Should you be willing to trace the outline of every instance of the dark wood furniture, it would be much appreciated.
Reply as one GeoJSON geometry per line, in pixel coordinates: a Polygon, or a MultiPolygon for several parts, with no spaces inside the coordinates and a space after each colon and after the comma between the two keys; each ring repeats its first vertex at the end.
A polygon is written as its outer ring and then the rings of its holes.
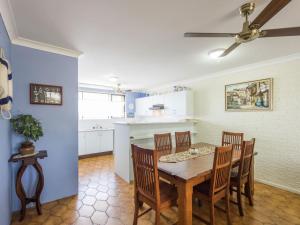
{"type": "MultiPolygon", "coordinates": [[[[231,132],[227,132],[223,131],[222,136],[222,146],[225,146],[229,144],[233,144],[234,148],[234,150],[241,150],[244,139],[244,134],[242,133],[231,132]]],[[[250,177],[252,186],[251,187],[252,193],[254,193],[254,157],[253,159],[251,169],[250,177]]],[[[233,168],[232,172],[237,173],[237,168],[233,168]]]]}
{"type": "Polygon", "coordinates": [[[244,185],[245,187],[245,193],[248,199],[251,206],[253,206],[253,194],[251,188],[250,189],[249,185],[251,182],[251,175],[250,177],[253,159],[254,151],[255,139],[250,140],[252,141],[244,141],[243,144],[243,148],[242,146],[240,161],[237,174],[233,174],[231,175],[230,188],[231,194],[233,190],[237,192],[237,203],[239,210],[240,216],[244,216],[241,197],[242,195],[242,189],[244,185]]]}
{"type": "MultiPolygon", "coordinates": [[[[159,176],[169,181],[177,186],[178,194],[178,219],[179,217],[178,225],[192,225],[192,199],[193,187],[211,178],[211,174],[213,166],[214,158],[214,154],[209,154],[196,158],[176,163],[167,163],[159,162],[158,165],[159,176]]],[[[233,150],[233,157],[232,161],[233,165],[237,165],[240,159],[241,150],[233,150]]],[[[197,143],[190,146],[195,148],[208,147],[214,147],[216,146],[205,143],[197,143]]],[[[176,148],[172,150],[175,152],[176,148]]]]}
{"type": "Polygon", "coordinates": [[[232,144],[234,150],[241,150],[243,141],[244,135],[243,133],[239,133],[229,132],[223,131],[222,136],[222,146],[226,146],[232,144]]]}
{"type": "Polygon", "coordinates": [[[211,225],[215,225],[215,213],[214,215],[215,204],[224,198],[226,205],[227,223],[231,225],[230,214],[230,196],[229,192],[230,182],[230,175],[232,163],[233,151],[233,145],[227,145],[229,146],[217,147],[215,148],[213,168],[211,173],[211,177],[210,181],[207,181],[201,184],[194,187],[194,191],[193,196],[200,200],[204,200],[208,202],[210,206],[210,221],[207,221],[198,215],[194,214],[196,216],[203,222],[211,225]]]}
{"type": "Polygon", "coordinates": [[[156,149],[159,152],[158,157],[165,155],[170,154],[172,150],[172,142],[171,133],[166,133],[162,134],[154,134],[155,151],[156,149]]]}
{"type": "Polygon", "coordinates": [[[15,157],[19,154],[15,154],[10,157],[9,162],[21,162],[21,165],[17,173],[16,182],[16,193],[21,202],[21,212],[20,221],[21,221],[25,218],[26,212],[26,205],[32,202],[35,202],[36,204],[37,213],[40,215],[42,214],[42,210],[40,200],[40,196],[44,186],[44,177],[42,168],[38,161],[38,159],[42,159],[46,157],[47,157],[47,151],[39,151],[36,155],[30,156],[15,157]],[[33,166],[37,172],[38,176],[38,180],[36,188],[35,195],[31,197],[27,197],[22,183],[22,177],[25,171],[29,165],[33,166]]]}
{"type": "Polygon", "coordinates": [[[176,205],[177,195],[176,188],[168,183],[159,180],[158,169],[157,165],[158,163],[158,152],[156,151],[145,149],[132,145],[132,154],[134,171],[135,189],[135,209],[133,225],[137,224],[138,217],[140,217],[152,209],[156,211],[156,215],[155,224],[158,225],[160,224],[160,212],[164,209],[176,205]],[[145,203],[151,207],[151,208],[139,215],[138,215],[140,203],[145,203]]]}
{"type": "Polygon", "coordinates": [[[187,132],[175,132],[176,148],[176,152],[179,152],[188,150],[191,146],[191,135],[190,131],[185,131],[187,132]]]}

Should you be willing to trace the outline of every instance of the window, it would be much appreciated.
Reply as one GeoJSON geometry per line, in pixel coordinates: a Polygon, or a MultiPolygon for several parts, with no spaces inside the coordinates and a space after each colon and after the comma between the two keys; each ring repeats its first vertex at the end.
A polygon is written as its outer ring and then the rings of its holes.
{"type": "Polygon", "coordinates": [[[79,102],[79,119],[102,119],[121,118],[125,118],[125,95],[121,95],[104,93],[98,93],[86,92],[80,91],[78,96],[79,102]]]}

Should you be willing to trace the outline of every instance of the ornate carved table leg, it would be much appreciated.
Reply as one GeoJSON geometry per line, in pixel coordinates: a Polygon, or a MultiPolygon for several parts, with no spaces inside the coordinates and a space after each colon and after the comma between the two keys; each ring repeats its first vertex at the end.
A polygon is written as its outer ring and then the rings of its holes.
{"type": "Polygon", "coordinates": [[[18,171],[17,175],[16,184],[16,193],[21,202],[21,215],[19,220],[22,221],[24,219],[26,212],[26,196],[23,185],[22,184],[22,177],[27,167],[28,166],[23,163],[25,162],[22,162],[22,164],[18,171]]]}
{"type": "Polygon", "coordinates": [[[43,214],[42,213],[42,210],[40,200],[40,196],[44,186],[44,178],[43,171],[41,166],[38,162],[37,159],[33,165],[36,170],[38,174],[38,183],[36,189],[35,198],[36,204],[36,208],[39,215],[43,214]]]}

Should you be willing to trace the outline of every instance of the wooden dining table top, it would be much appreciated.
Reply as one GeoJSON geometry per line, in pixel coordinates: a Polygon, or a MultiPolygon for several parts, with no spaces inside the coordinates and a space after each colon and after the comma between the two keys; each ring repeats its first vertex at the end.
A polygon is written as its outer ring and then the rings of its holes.
{"type": "MultiPolygon", "coordinates": [[[[203,176],[210,175],[213,167],[214,156],[214,152],[209,154],[205,155],[195,158],[179,162],[174,163],[164,162],[158,162],[158,170],[174,177],[183,181],[187,181],[199,176],[203,176]]],[[[210,144],[201,142],[199,143],[192,144],[192,147],[197,148],[206,147],[213,148],[217,146],[210,144]]],[[[237,163],[239,161],[240,157],[240,150],[234,150],[233,159],[233,164],[237,163]]],[[[174,148],[172,152],[176,151],[174,148]]]]}

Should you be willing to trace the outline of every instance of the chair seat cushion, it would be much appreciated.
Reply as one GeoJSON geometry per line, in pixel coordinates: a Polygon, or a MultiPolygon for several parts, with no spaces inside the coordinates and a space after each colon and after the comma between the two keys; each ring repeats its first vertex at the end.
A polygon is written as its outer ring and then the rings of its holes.
{"type": "Polygon", "coordinates": [[[233,170],[232,172],[231,170],[231,174],[230,177],[233,178],[237,178],[238,176],[238,171],[233,170]]]}
{"type": "Polygon", "coordinates": [[[206,181],[194,187],[194,192],[200,192],[200,193],[208,196],[209,195],[210,187],[210,180],[206,181]]]}
{"type": "Polygon", "coordinates": [[[159,182],[160,188],[160,195],[161,201],[162,203],[168,201],[176,200],[178,197],[177,191],[176,187],[172,185],[161,180],[160,179],[160,184],[159,182]]]}

